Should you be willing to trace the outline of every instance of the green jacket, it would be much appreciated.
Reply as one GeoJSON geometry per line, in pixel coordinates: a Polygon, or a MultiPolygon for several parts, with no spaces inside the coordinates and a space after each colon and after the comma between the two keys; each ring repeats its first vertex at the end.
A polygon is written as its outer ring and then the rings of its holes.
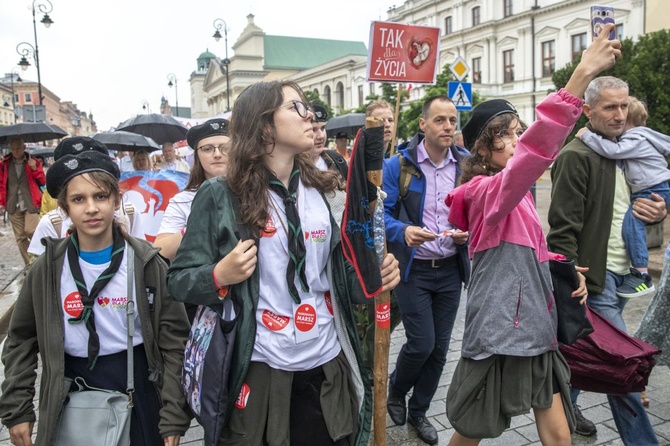
{"type": "MultiPolygon", "coordinates": [[[[231,192],[224,178],[216,178],[207,181],[199,189],[192,204],[187,230],[168,272],[168,286],[171,294],[175,299],[194,304],[207,305],[220,303],[212,272],[215,265],[234,248],[240,239],[231,192]]],[[[370,384],[362,372],[363,368],[355,320],[352,310],[351,298],[365,298],[352,268],[346,261],[341,248],[339,232],[334,230],[331,239],[331,253],[327,268],[336,329],[343,351],[351,367],[350,377],[355,388],[359,409],[358,431],[355,440],[355,445],[367,445],[370,430],[372,401],[370,384]]],[[[249,279],[230,287],[228,296],[235,300],[237,309],[237,330],[233,353],[229,383],[231,402],[226,412],[230,413],[243,384],[252,355],[256,334],[256,311],[259,295],[259,272],[257,268],[249,279]]],[[[332,228],[338,228],[334,221],[331,215],[332,228]]]]}
{"type": "MultiPolygon", "coordinates": [[[[64,377],[64,337],[63,312],[59,293],[61,277],[68,241],[45,238],[46,250],[31,267],[16,303],[2,354],[5,373],[0,400],[0,418],[6,427],[36,420],[33,401],[39,352],[43,369],[39,397],[39,417],[36,444],[45,445],[52,444],[63,404],[70,387],[70,380],[64,377]]],[[[150,369],[150,379],[155,385],[162,403],[159,428],[162,436],[184,434],[189,428],[191,417],[181,386],[181,373],[185,344],[189,330],[188,320],[183,305],[168,298],[166,287],[166,265],[149,243],[130,237],[125,237],[135,251],[135,274],[136,306],[140,318],[145,349],[150,369]],[[153,312],[149,306],[146,290],[148,286],[155,287],[156,291],[153,312]]]]}
{"type": "Polygon", "coordinates": [[[547,238],[548,247],[550,251],[563,254],[569,259],[574,259],[578,265],[588,267],[589,271],[585,273],[588,291],[592,293],[602,293],[605,286],[608,243],[612,224],[616,177],[616,164],[614,160],[602,157],[590,149],[580,139],[575,138],[561,150],[551,170],[552,185],[551,200],[548,215],[550,228],[547,238]]]}

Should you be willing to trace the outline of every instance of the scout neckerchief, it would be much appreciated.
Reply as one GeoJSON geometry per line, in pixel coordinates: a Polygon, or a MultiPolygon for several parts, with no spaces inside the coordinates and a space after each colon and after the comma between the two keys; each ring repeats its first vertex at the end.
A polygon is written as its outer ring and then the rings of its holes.
{"type": "Polygon", "coordinates": [[[287,268],[286,276],[289,292],[293,301],[298,304],[302,302],[295,284],[295,274],[298,273],[298,277],[303,292],[308,292],[309,288],[305,274],[306,249],[302,232],[301,223],[297,205],[297,194],[300,176],[300,172],[295,161],[289,180],[289,186],[287,190],[283,183],[271,172],[269,186],[282,200],[285,206],[285,212],[288,223],[288,235],[289,260],[287,268]]]}
{"type": "Polygon", "coordinates": [[[99,354],[100,346],[99,336],[96,331],[93,308],[98,295],[109,282],[118,270],[124,257],[125,245],[125,241],[116,228],[113,228],[113,245],[110,265],[95,281],[89,294],[81,269],[79,262],[79,244],[77,230],[69,238],[69,245],[67,250],[68,262],[84,308],[78,317],[68,319],[69,324],[75,324],[84,322],[89,334],[88,349],[88,366],[91,371],[94,367],[99,354]]]}

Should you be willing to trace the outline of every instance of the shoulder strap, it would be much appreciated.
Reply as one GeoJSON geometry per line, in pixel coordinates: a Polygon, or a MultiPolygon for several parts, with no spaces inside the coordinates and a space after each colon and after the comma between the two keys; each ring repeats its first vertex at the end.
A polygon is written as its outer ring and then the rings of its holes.
{"type": "Polygon", "coordinates": [[[132,203],[128,202],[124,202],[124,209],[125,213],[128,217],[130,223],[129,231],[127,232],[132,232],[134,221],[133,216],[134,218],[135,209],[132,203]]]}
{"type": "Polygon", "coordinates": [[[399,189],[399,200],[404,200],[408,193],[412,177],[421,178],[421,172],[418,171],[415,166],[406,159],[402,153],[398,154],[400,166],[399,189]]]}
{"type": "Polygon", "coordinates": [[[348,165],[345,159],[338,153],[334,150],[325,150],[324,152],[328,155],[338,169],[344,180],[346,181],[348,176],[348,165]]]}
{"type": "Polygon", "coordinates": [[[51,211],[46,214],[47,215],[48,215],[51,223],[57,235],[57,238],[61,238],[62,223],[62,219],[58,211],[56,209],[55,211],[51,211]]]}
{"type": "Polygon", "coordinates": [[[133,339],[135,328],[134,315],[135,317],[135,303],[133,299],[134,293],[134,251],[130,243],[126,242],[127,279],[127,303],[126,307],[127,321],[127,391],[129,398],[129,405],[132,406],[132,397],[134,390],[134,376],[133,339]]]}

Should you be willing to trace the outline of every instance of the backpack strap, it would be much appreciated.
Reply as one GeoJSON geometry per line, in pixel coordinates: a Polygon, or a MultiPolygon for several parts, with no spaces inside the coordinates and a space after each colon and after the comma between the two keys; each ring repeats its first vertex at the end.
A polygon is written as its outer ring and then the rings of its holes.
{"type": "Polygon", "coordinates": [[[400,167],[399,188],[399,195],[398,200],[404,200],[408,193],[412,177],[413,176],[420,180],[422,176],[421,172],[417,170],[415,166],[406,159],[402,153],[397,154],[399,158],[400,167]]]}
{"type": "Polygon", "coordinates": [[[132,232],[134,222],[134,218],[135,209],[132,203],[130,202],[125,202],[124,205],[124,211],[125,213],[128,217],[130,224],[130,225],[128,233],[132,232]]]}
{"type": "Polygon", "coordinates": [[[49,218],[52,225],[57,235],[57,238],[61,238],[62,223],[62,219],[57,209],[51,211],[46,214],[49,218]]]}
{"type": "Polygon", "coordinates": [[[343,179],[346,181],[348,176],[348,165],[345,159],[338,153],[334,150],[325,150],[324,153],[326,153],[333,162],[339,171],[343,179]]]}

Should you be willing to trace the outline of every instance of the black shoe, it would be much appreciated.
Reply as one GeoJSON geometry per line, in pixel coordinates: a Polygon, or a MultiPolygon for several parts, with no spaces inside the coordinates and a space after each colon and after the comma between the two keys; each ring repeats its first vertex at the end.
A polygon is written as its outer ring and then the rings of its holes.
{"type": "Polygon", "coordinates": [[[594,423],[583,416],[578,405],[573,405],[574,412],[576,420],[575,433],[585,436],[591,436],[597,434],[597,429],[594,423]]]}
{"type": "Polygon", "coordinates": [[[414,416],[410,415],[407,419],[409,424],[415,428],[417,432],[417,436],[424,442],[431,445],[437,444],[438,440],[437,432],[433,425],[431,424],[425,416],[414,416]]]}
{"type": "Polygon", "coordinates": [[[392,394],[391,390],[389,385],[389,391],[387,401],[387,410],[390,417],[394,424],[399,426],[405,424],[407,416],[407,412],[405,399],[404,395],[399,397],[392,394]]]}

